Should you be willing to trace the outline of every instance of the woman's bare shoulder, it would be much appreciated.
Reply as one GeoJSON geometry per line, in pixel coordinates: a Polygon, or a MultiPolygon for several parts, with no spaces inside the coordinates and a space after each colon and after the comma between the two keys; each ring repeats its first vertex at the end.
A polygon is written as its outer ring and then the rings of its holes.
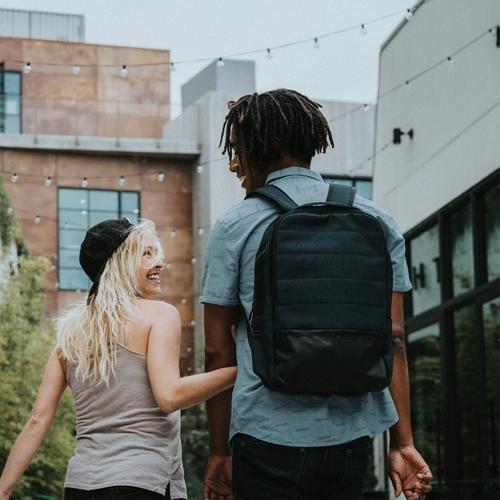
{"type": "Polygon", "coordinates": [[[179,312],[176,307],[166,302],[160,300],[142,299],[137,299],[137,305],[143,314],[151,323],[155,323],[157,321],[163,321],[167,320],[174,321],[179,321],[180,316],[179,312]]]}

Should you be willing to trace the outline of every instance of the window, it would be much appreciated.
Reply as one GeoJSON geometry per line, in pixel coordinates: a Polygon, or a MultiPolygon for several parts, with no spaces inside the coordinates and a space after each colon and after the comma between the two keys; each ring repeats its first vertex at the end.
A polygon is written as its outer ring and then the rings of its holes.
{"type": "Polygon", "coordinates": [[[350,186],[354,186],[356,188],[357,194],[365,198],[370,199],[372,198],[372,183],[371,179],[367,178],[357,178],[339,177],[335,177],[323,176],[324,180],[329,183],[337,183],[350,186]]]}
{"type": "Polygon", "coordinates": [[[411,385],[412,421],[415,444],[418,449],[426,459],[433,473],[435,480],[441,483],[444,478],[444,428],[446,424],[443,411],[444,407],[442,390],[440,337],[438,324],[433,324],[416,331],[408,336],[408,362],[410,371],[412,375],[410,379],[411,385]]]}
{"type": "Polygon", "coordinates": [[[22,92],[21,79],[21,73],[14,71],[1,71],[0,94],[1,94],[0,133],[21,133],[21,96],[22,92]]]}
{"type": "Polygon", "coordinates": [[[410,269],[411,273],[413,308],[413,313],[417,314],[438,305],[441,300],[439,241],[439,233],[437,223],[429,229],[411,240],[410,244],[412,265],[410,269]]]}
{"type": "Polygon", "coordinates": [[[453,285],[453,294],[455,297],[474,288],[474,272],[473,249],[472,227],[471,208],[470,204],[468,204],[450,215],[450,225],[451,251],[453,285]]]}
{"type": "Polygon", "coordinates": [[[475,498],[488,499],[497,497],[500,477],[500,281],[500,178],[498,170],[407,234],[409,264],[414,288],[406,297],[409,314],[406,321],[413,423],[416,444],[435,468],[434,473],[439,483],[433,492],[444,498],[475,498]]]}
{"type": "Polygon", "coordinates": [[[105,219],[127,217],[133,222],[137,222],[139,215],[139,193],[135,192],[65,188],[59,188],[58,193],[58,221],[59,289],[66,290],[86,290],[90,285],[90,281],[80,267],[79,262],[79,250],[87,229],[105,219]]]}
{"type": "Polygon", "coordinates": [[[500,277],[500,185],[496,185],[485,193],[484,198],[484,215],[486,238],[487,275],[487,280],[492,280],[500,277]]]}

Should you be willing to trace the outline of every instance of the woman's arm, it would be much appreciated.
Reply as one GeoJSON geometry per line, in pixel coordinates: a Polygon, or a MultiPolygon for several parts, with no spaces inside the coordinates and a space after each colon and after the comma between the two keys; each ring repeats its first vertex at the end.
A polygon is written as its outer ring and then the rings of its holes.
{"type": "Polygon", "coordinates": [[[198,374],[181,378],[179,368],[181,337],[181,325],[179,313],[174,307],[158,302],[155,319],[149,335],[148,344],[147,366],[153,394],[157,403],[164,412],[169,413],[195,405],[211,398],[234,385],[237,370],[236,366],[222,368],[208,373],[198,374]]]}
{"type": "Polygon", "coordinates": [[[28,466],[36,452],[42,443],[54,417],[61,396],[66,386],[66,378],[57,353],[55,349],[49,358],[34,407],[28,420],[11,449],[0,479],[0,500],[9,498],[14,489],[16,483],[28,466]]]}

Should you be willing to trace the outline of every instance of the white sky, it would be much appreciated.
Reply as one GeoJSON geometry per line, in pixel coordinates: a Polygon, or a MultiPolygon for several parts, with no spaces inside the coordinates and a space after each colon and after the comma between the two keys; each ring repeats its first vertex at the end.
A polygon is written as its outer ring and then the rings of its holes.
{"type": "MultiPolygon", "coordinates": [[[[172,61],[204,57],[216,57],[235,52],[257,49],[306,38],[312,39],[307,44],[274,51],[272,60],[267,59],[264,53],[245,57],[256,61],[257,87],[259,91],[282,87],[293,88],[313,98],[346,101],[371,102],[376,97],[379,47],[403,17],[405,9],[415,4],[415,0],[144,0],[43,0],[0,0],[0,7],[8,8],[81,14],[85,16],[86,42],[117,45],[170,49],[172,61]],[[365,36],[358,30],[320,40],[320,49],[314,49],[312,40],[316,36],[342,28],[362,23],[398,11],[402,13],[374,24],[369,24],[365,36]]],[[[179,113],[180,86],[208,63],[194,63],[178,66],[172,74],[171,100],[174,105],[173,116],[179,113]]]]}

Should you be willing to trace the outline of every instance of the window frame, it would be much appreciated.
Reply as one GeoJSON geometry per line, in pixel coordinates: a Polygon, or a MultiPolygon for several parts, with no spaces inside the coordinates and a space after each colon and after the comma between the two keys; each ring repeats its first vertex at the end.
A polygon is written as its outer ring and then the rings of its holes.
{"type": "Polygon", "coordinates": [[[1,96],[3,100],[3,108],[0,114],[0,121],[3,125],[4,131],[0,133],[12,133],[23,134],[23,72],[18,70],[5,69],[2,64],[0,67],[0,72],[2,73],[3,85],[3,91],[1,96]],[[7,93],[5,90],[5,74],[17,74],[19,77],[19,94],[7,93]],[[8,95],[17,96],[19,97],[19,115],[7,115],[6,110],[6,98],[8,95]],[[19,132],[5,132],[5,121],[7,116],[19,116],[19,132]]]}
{"type": "Polygon", "coordinates": [[[330,180],[337,181],[335,180],[343,181],[348,180],[352,182],[352,187],[356,187],[356,183],[359,181],[367,181],[371,183],[372,193],[372,197],[368,199],[373,200],[373,178],[368,176],[359,176],[351,177],[347,175],[324,174],[321,174],[323,179],[327,182],[330,180]]]}
{"type": "MultiPolygon", "coordinates": [[[[122,194],[127,193],[132,193],[138,195],[138,211],[137,218],[139,219],[141,215],[141,191],[127,190],[120,190],[105,188],[84,188],[72,186],[58,186],[57,189],[57,273],[58,291],[80,292],[86,289],[74,288],[66,288],[60,286],[61,280],[60,249],[61,251],[60,242],[60,220],[59,216],[61,208],[59,201],[59,196],[60,190],[85,191],[89,197],[91,191],[102,191],[118,193],[118,217],[125,217],[122,213],[122,194]]],[[[81,270],[81,268],[63,268],[69,270],[74,269],[81,270]]],[[[89,218],[91,210],[87,209],[89,218]]],[[[87,220],[87,230],[89,226],[87,220]]]]}

